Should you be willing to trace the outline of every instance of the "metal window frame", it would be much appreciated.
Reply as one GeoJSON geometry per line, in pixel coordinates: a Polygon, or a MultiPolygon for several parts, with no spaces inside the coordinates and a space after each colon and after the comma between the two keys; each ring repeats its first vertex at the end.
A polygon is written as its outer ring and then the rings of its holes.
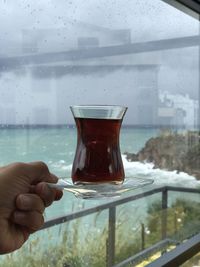
{"type": "Polygon", "coordinates": [[[189,15],[198,20],[199,20],[200,8],[200,1],[196,0],[161,0],[164,2],[172,6],[189,15]]]}
{"type": "Polygon", "coordinates": [[[200,1],[196,0],[175,0],[177,1],[191,10],[196,11],[194,12],[200,13],[200,1]]]}

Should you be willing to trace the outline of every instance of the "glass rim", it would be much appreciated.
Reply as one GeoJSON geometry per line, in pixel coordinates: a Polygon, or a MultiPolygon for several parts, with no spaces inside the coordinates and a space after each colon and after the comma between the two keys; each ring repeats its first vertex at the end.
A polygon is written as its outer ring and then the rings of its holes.
{"type": "Polygon", "coordinates": [[[126,106],[118,105],[100,105],[96,104],[98,105],[92,104],[94,105],[71,105],[70,108],[123,108],[127,109],[127,108],[126,106]]]}
{"type": "Polygon", "coordinates": [[[70,108],[75,119],[76,118],[82,118],[103,119],[122,119],[126,112],[127,108],[128,107],[117,105],[72,105],[74,106],[70,106],[70,108]]]}

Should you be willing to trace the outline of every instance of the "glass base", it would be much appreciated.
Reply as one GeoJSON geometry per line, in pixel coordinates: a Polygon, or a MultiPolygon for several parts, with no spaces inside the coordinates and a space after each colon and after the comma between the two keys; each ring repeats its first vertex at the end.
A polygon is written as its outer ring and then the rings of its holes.
{"type": "Polygon", "coordinates": [[[120,197],[123,193],[136,189],[140,188],[146,185],[149,185],[153,183],[153,179],[147,179],[131,177],[132,178],[125,178],[124,182],[121,184],[102,183],[100,184],[82,184],[74,185],[71,180],[72,179],[67,178],[61,179],[60,178],[57,184],[48,184],[52,187],[55,187],[61,189],[63,189],[74,194],[77,198],[86,199],[96,199],[112,197],[120,197]]]}
{"type": "Polygon", "coordinates": [[[100,186],[105,185],[119,185],[123,184],[124,180],[120,181],[116,181],[108,182],[77,182],[73,183],[75,187],[76,186],[95,186],[99,185],[97,186],[102,185],[100,186]]]}

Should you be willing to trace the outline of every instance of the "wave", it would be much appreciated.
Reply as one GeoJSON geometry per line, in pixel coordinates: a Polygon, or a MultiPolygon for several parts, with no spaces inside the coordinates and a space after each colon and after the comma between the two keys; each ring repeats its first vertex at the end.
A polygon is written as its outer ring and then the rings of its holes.
{"type": "Polygon", "coordinates": [[[68,165],[67,166],[66,161],[61,159],[61,160],[55,162],[51,161],[48,161],[48,163],[49,167],[55,171],[55,172],[66,171],[70,171],[72,167],[72,164],[68,165]]]}
{"type": "Polygon", "coordinates": [[[150,178],[154,180],[154,185],[166,185],[179,186],[184,184],[184,186],[192,187],[196,187],[199,185],[200,187],[200,181],[196,180],[197,179],[193,176],[186,174],[188,173],[181,172],[175,171],[177,170],[171,171],[158,169],[154,169],[154,165],[153,163],[131,162],[127,160],[125,155],[122,155],[122,158],[126,175],[128,177],[129,177],[150,178]]]}

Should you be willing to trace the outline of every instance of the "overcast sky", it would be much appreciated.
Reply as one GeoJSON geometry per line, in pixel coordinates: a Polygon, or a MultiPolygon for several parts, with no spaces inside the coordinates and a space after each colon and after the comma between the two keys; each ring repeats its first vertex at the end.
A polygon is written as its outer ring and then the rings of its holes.
{"type": "MultiPolygon", "coordinates": [[[[38,1],[34,0],[0,0],[0,52],[1,56],[10,47],[14,49],[17,43],[21,43],[22,39],[22,29],[40,29],[65,28],[70,30],[70,26],[79,23],[85,23],[85,25],[95,25],[110,29],[131,29],[132,42],[138,42],[172,38],[195,35],[199,34],[199,22],[188,15],[165,3],[160,0],[84,0],[49,0],[42,0],[38,1]]],[[[187,93],[193,98],[198,99],[198,77],[199,73],[198,58],[199,53],[198,48],[189,48],[185,49],[180,49],[165,51],[159,55],[159,62],[156,62],[156,55],[155,58],[155,64],[160,64],[160,68],[158,80],[158,87],[173,93],[187,93]]],[[[0,85],[4,83],[4,86],[0,86],[0,94],[5,89],[7,76],[0,75],[0,85]]],[[[10,76],[12,86],[14,86],[16,76],[10,76]]],[[[69,99],[72,99],[74,92],[69,90],[69,99]]],[[[116,93],[111,91],[110,98],[116,93]]],[[[83,86],[77,82],[77,87],[83,86]]],[[[89,95],[84,97],[89,99],[89,95]]],[[[71,104],[66,102],[66,106],[71,104]]]]}
{"type": "Polygon", "coordinates": [[[0,35],[1,41],[12,39],[13,40],[21,37],[21,29],[28,28],[32,29],[45,28],[67,27],[71,23],[75,23],[79,21],[113,29],[124,28],[131,29],[133,38],[133,41],[149,39],[157,39],[173,37],[193,35],[198,33],[198,21],[165,3],[160,0],[89,0],[85,1],[81,0],[63,0],[55,1],[42,0],[38,1],[32,0],[0,0],[0,10],[1,14],[0,19],[0,35]]]}

